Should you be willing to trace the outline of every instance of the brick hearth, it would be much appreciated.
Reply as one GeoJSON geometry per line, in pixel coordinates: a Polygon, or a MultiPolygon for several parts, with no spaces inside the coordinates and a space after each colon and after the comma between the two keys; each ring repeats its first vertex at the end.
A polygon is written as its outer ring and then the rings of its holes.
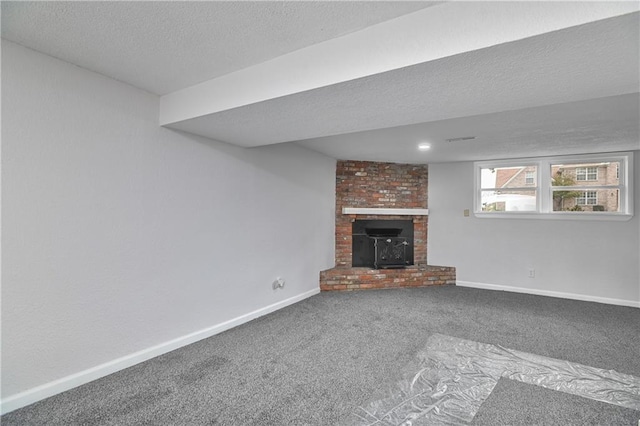
{"type": "Polygon", "coordinates": [[[425,286],[455,284],[456,272],[454,267],[434,266],[427,265],[427,240],[428,220],[427,216],[402,216],[342,214],[342,208],[366,208],[427,209],[428,170],[426,165],[414,165],[357,161],[338,161],[336,171],[336,225],[335,229],[336,267],[320,273],[320,287],[322,291],[370,289],[425,286]],[[357,219],[412,219],[414,224],[414,265],[403,269],[386,269],[352,268],[352,222],[357,219]]]}
{"type": "Polygon", "coordinates": [[[320,291],[372,289],[407,287],[421,287],[437,285],[456,285],[456,270],[452,267],[428,266],[421,268],[413,266],[405,269],[389,269],[375,270],[367,268],[335,268],[320,272],[320,291]]]}

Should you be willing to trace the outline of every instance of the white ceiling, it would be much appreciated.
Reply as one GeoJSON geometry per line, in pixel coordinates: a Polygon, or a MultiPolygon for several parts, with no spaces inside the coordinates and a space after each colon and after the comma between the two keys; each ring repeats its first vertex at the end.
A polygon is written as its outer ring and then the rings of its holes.
{"type": "Polygon", "coordinates": [[[500,159],[633,150],[640,149],[639,138],[640,97],[636,94],[631,94],[493,113],[416,124],[326,137],[299,142],[302,146],[339,158],[373,161],[388,161],[388,150],[394,150],[393,160],[400,163],[423,163],[500,159]],[[432,148],[424,153],[415,149],[420,142],[429,143],[432,148]],[[448,142],[447,139],[466,137],[475,136],[473,140],[448,142]]]}
{"type": "MultiPolygon", "coordinates": [[[[639,120],[640,64],[640,14],[605,10],[615,3],[555,3],[564,13],[551,13],[538,4],[538,16],[530,16],[532,3],[505,4],[490,2],[491,16],[461,11],[470,10],[471,4],[432,2],[2,2],[2,37],[81,66],[173,100],[183,93],[202,94],[200,82],[242,81],[241,85],[226,85],[224,95],[230,99],[229,106],[210,113],[197,113],[167,124],[171,127],[246,147],[280,143],[295,143],[337,158],[410,163],[423,163],[640,149],[639,120]],[[291,64],[297,53],[332,52],[360,37],[375,56],[392,58],[398,52],[386,50],[371,34],[384,34],[384,29],[401,27],[412,18],[419,26],[430,18],[443,38],[428,48],[434,51],[450,42],[459,46],[467,44],[462,37],[493,40],[484,46],[469,47],[433,58],[312,87],[246,100],[261,91],[304,75],[305,61],[299,73],[278,64],[291,64]],[[529,20],[544,29],[530,36],[518,35],[509,38],[485,23],[501,18],[518,30],[517,19],[529,20]],[[582,25],[571,23],[573,6],[591,13],[582,25]],[[456,11],[458,19],[435,23],[446,11],[456,11]],[[416,152],[416,144],[427,140],[433,148],[425,153],[416,152]],[[448,142],[444,139],[474,135],[477,139],[467,142],[448,142]]],[[[330,63],[330,53],[307,64],[330,63]]],[[[424,44],[416,38],[416,50],[424,54],[424,44]]]]}
{"type": "Polygon", "coordinates": [[[161,95],[250,66],[322,41],[334,38],[395,17],[436,4],[432,2],[372,2],[194,1],[2,1],[2,37],[22,45],[157,94],[161,95]]]}

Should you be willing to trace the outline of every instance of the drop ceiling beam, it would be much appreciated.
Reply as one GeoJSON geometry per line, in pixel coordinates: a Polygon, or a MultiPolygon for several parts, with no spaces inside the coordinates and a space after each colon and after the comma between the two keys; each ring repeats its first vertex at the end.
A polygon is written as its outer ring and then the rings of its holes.
{"type": "Polygon", "coordinates": [[[212,138],[216,135],[204,134],[196,127],[189,129],[189,121],[251,105],[398,69],[472,51],[637,11],[640,7],[634,2],[450,2],[428,8],[281,56],[266,62],[174,92],[161,97],[159,121],[161,125],[178,128],[212,138]]]}

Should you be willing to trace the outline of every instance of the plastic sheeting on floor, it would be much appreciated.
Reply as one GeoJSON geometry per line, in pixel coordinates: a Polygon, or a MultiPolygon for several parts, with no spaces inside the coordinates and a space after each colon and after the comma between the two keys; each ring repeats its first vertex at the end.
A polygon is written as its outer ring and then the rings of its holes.
{"type": "Polygon", "coordinates": [[[640,410],[640,378],[630,375],[509,349],[494,345],[481,343],[438,334],[434,334],[428,339],[426,347],[418,353],[417,362],[388,397],[371,403],[354,413],[353,425],[399,425],[403,426],[465,424],[470,423],[483,401],[488,397],[501,377],[539,386],[633,409],[640,410]]]}

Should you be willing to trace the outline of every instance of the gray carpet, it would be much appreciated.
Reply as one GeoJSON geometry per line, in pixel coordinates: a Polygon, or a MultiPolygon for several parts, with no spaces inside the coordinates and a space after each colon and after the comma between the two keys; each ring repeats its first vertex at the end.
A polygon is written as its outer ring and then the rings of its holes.
{"type": "MultiPolygon", "coordinates": [[[[226,332],[5,415],[0,419],[3,425],[127,425],[131,424],[196,425],[329,425],[350,423],[355,408],[385,397],[431,334],[439,333],[630,374],[640,377],[640,310],[601,304],[449,286],[441,287],[321,294],[226,332]]],[[[548,400],[547,392],[534,392],[516,386],[514,391],[529,398],[528,405],[545,404],[548,400]]],[[[529,424],[554,424],[560,418],[542,410],[526,420],[529,424]]],[[[489,404],[481,416],[499,415],[503,407],[489,404]]],[[[602,403],[586,400],[585,407],[596,410],[602,403]]],[[[563,405],[554,405],[556,413],[563,405]]]]}
{"type": "Polygon", "coordinates": [[[596,402],[585,398],[503,378],[498,383],[489,397],[483,403],[471,424],[475,426],[526,425],[564,425],[568,426],[601,425],[618,425],[637,426],[640,415],[639,411],[601,402],[596,402]]]}

